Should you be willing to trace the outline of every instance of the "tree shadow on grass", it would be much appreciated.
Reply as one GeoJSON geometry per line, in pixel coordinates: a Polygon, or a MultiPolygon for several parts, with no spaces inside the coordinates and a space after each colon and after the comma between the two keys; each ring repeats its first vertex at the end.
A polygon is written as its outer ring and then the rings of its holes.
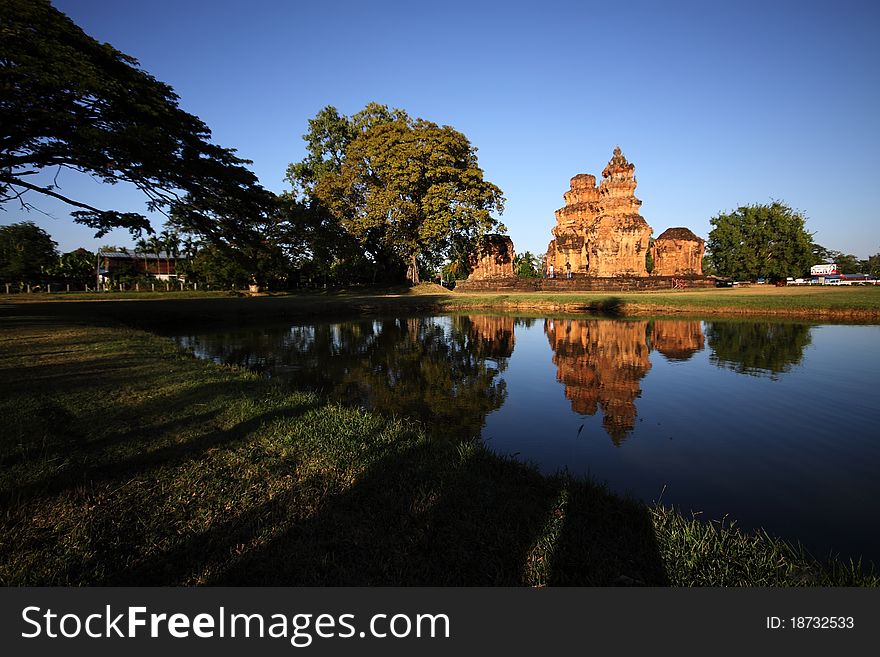
{"type": "MultiPolygon", "coordinates": [[[[13,495],[29,499],[28,510],[38,513],[43,500],[57,495],[51,513],[66,509],[65,492],[83,491],[92,507],[73,506],[69,526],[80,533],[73,548],[55,529],[60,519],[27,535],[29,553],[54,561],[30,577],[43,583],[160,584],[191,583],[265,585],[494,585],[555,584],[605,585],[623,582],[667,583],[646,508],[612,496],[588,484],[561,477],[543,477],[534,470],[475,446],[408,438],[383,452],[353,457],[355,463],[370,463],[351,484],[346,484],[345,457],[300,477],[295,458],[274,456],[241,487],[235,488],[236,464],[250,465],[250,452],[222,464],[204,480],[218,490],[227,485],[235,492],[215,498],[212,490],[199,490],[198,467],[174,468],[199,459],[218,447],[239,447],[260,428],[314,409],[314,401],[257,411],[229,427],[216,426],[217,405],[204,412],[150,423],[152,413],[207,396],[227,400],[250,398],[261,388],[250,381],[215,381],[187,392],[179,391],[134,407],[139,418],[130,427],[103,435],[88,458],[79,454],[76,468],[32,481],[13,495]],[[285,467],[297,482],[286,489],[267,487],[250,494],[261,473],[283,479],[285,467]],[[193,520],[190,510],[175,507],[177,495],[187,494],[204,506],[205,518],[193,520]],[[161,469],[169,476],[154,476],[161,469]]],[[[101,382],[105,387],[126,381],[126,368],[110,368],[101,382]]],[[[74,368],[52,383],[83,385],[74,368]]],[[[79,423],[102,420],[93,412],[78,418],[79,423]]],[[[6,570],[20,578],[25,570],[6,570]]]]}
{"type": "Polygon", "coordinates": [[[666,569],[659,552],[651,513],[641,502],[609,494],[605,489],[583,481],[567,480],[565,488],[565,503],[564,518],[552,552],[547,585],[631,586],[638,585],[665,586],[669,584],[666,569]]]}
{"type": "MultiPolygon", "coordinates": [[[[51,389],[30,395],[25,402],[27,406],[27,432],[32,439],[44,436],[49,439],[38,446],[22,443],[0,445],[0,468],[27,462],[32,457],[34,449],[39,449],[41,458],[49,461],[73,455],[87,467],[111,459],[114,446],[149,448],[182,430],[206,424],[217,418],[223,408],[214,408],[202,413],[191,413],[190,405],[198,405],[212,395],[245,393],[247,388],[219,382],[193,387],[175,394],[128,404],[118,419],[96,410],[94,415],[79,416],[56,402],[51,389]],[[188,411],[181,417],[167,418],[167,412],[180,409],[188,411]]],[[[64,381],[72,387],[78,385],[65,376],[64,381]]]]}
{"type": "MultiPolygon", "coordinates": [[[[263,425],[284,418],[296,417],[317,406],[317,402],[292,408],[277,409],[256,416],[223,430],[210,426],[205,426],[200,433],[185,441],[167,443],[154,449],[144,450],[132,449],[137,455],[106,462],[88,463],[87,452],[78,455],[83,462],[66,470],[12,489],[0,490],[0,502],[14,498],[18,501],[44,497],[51,497],[73,488],[87,486],[92,488],[113,480],[124,481],[133,477],[142,476],[154,469],[172,467],[187,459],[198,458],[210,450],[229,446],[248,437],[263,425]]],[[[214,418],[215,413],[208,413],[182,421],[170,423],[166,430],[173,430],[179,425],[196,423],[214,418]]],[[[139,437],[144,438],[143,431],[138,431],[139,437]]]]}
{"type": "Polygon", "coordinates": [[[0,304],[0,320],[8,325],[29,323],[51,325],[59,320],[87,325],[124,325],[167,334],[190,328],[214,326],[221,322],[226,326],[245,325],[261,322],[301,320],[316,316],[341,318],[385,312],[434,312],[449,298],[444,296],[429,294],[421,295],[393,294],[391,290],[379,292],[360,290],[355,293],[300,294],[272,297],[156,298],[107,299],[112,302],[73,300],[63,303],[43,302],[0,304]]]}
{"type": "MultiPolygon", "coordinates": [[[[206,583],[214,585],[366,585],[503,586],[557,584],[568,585],[667,584],[648,510],[639,504],[617,498],[592,485],[562,477],[546,478],[532,469],[477,448],[450,455],[449,450],[428,443],[381,460],[348,491],[328,498],[311,516],[289,522],[280,532],[275,525],[293,499],[275,500],[236,519],[234,527],[221,526],[206,535],[194,537],[176,553],[161,557],[167,563],[181,563],[211,545],[216,560],[206,583]],[[263,533],[263,539],[249,543],[247,533],[263,533]]],[[[175,583],[171,580],[149,583],[175,583]]]]}

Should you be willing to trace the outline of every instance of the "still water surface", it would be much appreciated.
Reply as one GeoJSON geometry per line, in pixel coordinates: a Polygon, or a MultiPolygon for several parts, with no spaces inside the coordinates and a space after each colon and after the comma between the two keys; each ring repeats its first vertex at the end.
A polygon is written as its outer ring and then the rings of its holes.
{"type": "Polygon", "coordinates": [[[532,463],[547,474],[563,470],[607,483],[610,489],[651,502],[657,500],[709,519],[732,519],[745,529],[759,527],[792,540],[799,540],[818,557],[833,552],[880,562],[880,386],[880,326],[822,325],[768,321],[720,321],[573,319],[523,319],[506,316],[459,315],[380,319],[274,326],[177,336],[178,343],[201,357],[252,368],[299,388],[316,389],[336,400],[420,419],[439,436],[482,439],[492,450],[532,463]]]}

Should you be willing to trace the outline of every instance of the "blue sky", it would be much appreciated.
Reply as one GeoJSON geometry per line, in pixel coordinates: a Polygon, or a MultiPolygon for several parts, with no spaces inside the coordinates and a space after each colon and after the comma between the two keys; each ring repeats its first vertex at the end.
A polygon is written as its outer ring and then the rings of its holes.
{"type": "MultiPolygon", "coordinates": [[[[599,175],[617,143],[635,167],[643,215],[657,235],[670,226],[686,226],[705,239],[711,217],[742,205],[778,199],[803,212],[818,244],[864,257],[880,251],[878,181],[880,166],[880,3],[872,2],[551,2],[357,2],[57,0],[53,3],[92,36],[138,58],[144,69],[176,89],[183,107],[208,123],[218,144],[237,149],[269,190],[283,191],[286,164],[303,159],[306,122],[327,104],[351,115],[372,100],[405,109],[409,114],[456,127],[475,144],[485,176],[504,190],[507,208],[501,217],[518,251],[544,252],[570,177],[583,172],[599,175]]],[[[0,223],[32,219],[51,234],[62,250],[132,242],[124,230],[95,241],[92,230],[74,225],[64,205],[32,198],[51,217],[8,205],[0,223]]],[[[144,212],[144,200],[136,191],[62,174],[61,189],[98,206],[144,212]]]]}

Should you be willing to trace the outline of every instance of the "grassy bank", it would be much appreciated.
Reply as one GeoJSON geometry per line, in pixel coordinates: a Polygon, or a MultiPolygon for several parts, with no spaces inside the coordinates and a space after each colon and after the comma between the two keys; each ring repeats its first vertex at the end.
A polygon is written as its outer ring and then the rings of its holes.
{"type": "MultiPolygon", "coordinates": [[[[186,302],[10,305],[0,308],[0,406],[4,427],[0,446],[0,584],[327,584],[544,585],[560,584],[743,585],[877,585],[879,580],[848,564],[817,562],[780,541],[688,519],[662,507],[652,508],[611,495],[600,487],[562,477],[543,477],[530,468],[496,456],[474,444],[429,439],[423,429],[406,418],[385,417],[328,403],[314,394],[288,391],[252,374],[185,357],[166,339],[110,320],[113,306],[131,324],[154,322],[156,310],[186,302]]],[[[328,308],[319,299],[317,306],[299,305],[299,313],[328,308]]],[[[209,316],[218,300],[202,300],[209,316]]],[[[232,304],[273,300],[229,300],[232,304]]]]}
{"type": "Polygon", "coordinates": [[[156,303],[151,312],[157,317],[176,322],[269,320],[332,314],[344,315],[383,312],[438,312],[484,310],[539,313],[546,312],[587,313],[611,309],[621,315],[766,316],[872,322],[880,321],[880,287],[790,287],[756,286],[728,289],[699,289],[674,291],[561,293],[456,293],[432,284],[424,284],[412,289],[406,287],[375,289],[327,290],[272,294],[253,298],[230,292],[111,293],[89,294],[78,293],[53,295],[41,294],[0,296],[0,305],[22,306],[21,312],[65,316],[78,315],[87,319],[106,317],[145,325],[141,302],[156,303]],[[60,301],[78,308],[52,309],[60,301]],[[96,304],[100,301],[116,301],[112,304],[96,304]]]}
{"type": "Polygon", "coordinates": [[[606,303],[610,297],[618,301],[618,311],[624,315],[667,314],[688,313],[698,315],[772,315],[779,316],[874,320],[880,320],[880,287],[796,287],[752,286],[732,289],[701,289],[660,292],[656,291],[609,293],[528,293],[494,294],[456,294],[448,301],[458,308],[502,308],[512,310],[548,309],[572,312],[589,310],[606,303]]]}

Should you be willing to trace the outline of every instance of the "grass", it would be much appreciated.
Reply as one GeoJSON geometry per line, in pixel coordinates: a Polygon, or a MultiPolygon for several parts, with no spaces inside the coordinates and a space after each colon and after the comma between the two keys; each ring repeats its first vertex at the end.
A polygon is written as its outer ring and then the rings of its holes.
{"type": "Polygon", "coordinates": [[[601,293],[554,293],[456,294],[452,302],[456,308],[481,307],[498,307],[510,309],[546,309],[572,311],[590,311],[592,306],[613,297],[620,304],[622,315],[680,313],[724,315],[778,315],[785,316],[875,320],[880,318],[880,286],[853,287],[796,287],[752,286],[732,289],[701,289],[661,292],[656,291],[601,293]]]}
{"type": "MultiPolygon", "coordinates": [[[[0,304],[35,305],[43,312],[55,313],[42,301],[65,301],[82,308],[81,315],[85,317],[106,316],[143,323],[143,312],[138,303],[144,301],[161,304],[154,309],[156,315],[182,321],[219,321],[259,319],[280,319],[315,315],[411,311],[442,312],[482,309],[523,312],[609,313],[615,315],[710,315],[733,316],[752,315],[880,322],[880,287],[792,287],[756,286],[727,289],[701,289],[666,291],[625,292],[457,293],[433,284],[423,284],[414,288],[401,287],[373,289],[359,288],[280,293],[251,298],[239,293],[193,291],[175,292],[41,294],[0,296],[0,304]],[[99,310],[94,301],[119,301],[99,310]]],[[[67,309],[61,312],[66,316],[75,311],[67,309]]]]}
{"type": "MultiPolygon", "coordinates": [[[[798,549],[763,534],[746,535],[731,526],[693,521],[662,507],[647,507],[584,481],[542,476],[528,466],[496,456],[475,443],[430,439],[424,428],[404,417],[390,417],[329,403],[313,393],[286,390],[249,372],[195,360],[158,335],[118,323],[156,325],[157,310],[170,312],[176,303],[200,320],[214,321],[218,308],[239,308],[242,302],[272,309],[273,299],[207,300],[101,304],[29,304],[0,306],[0,407],[4,429],[0,443],[0,583],[7,585],[181,585],[195,584],[384,585],[720,585],[729,586],[878,585],[880,578],[848,562],[816,561],[798,549]]],[[[304,313],[326,311],[328,298],[319,295],[295,308],[304,313]]],[[[342,298],[368,305],[363,294],[342,298]]],[[[291,312],[290,299],[281,301],[282,312],[291,312]]]]}

